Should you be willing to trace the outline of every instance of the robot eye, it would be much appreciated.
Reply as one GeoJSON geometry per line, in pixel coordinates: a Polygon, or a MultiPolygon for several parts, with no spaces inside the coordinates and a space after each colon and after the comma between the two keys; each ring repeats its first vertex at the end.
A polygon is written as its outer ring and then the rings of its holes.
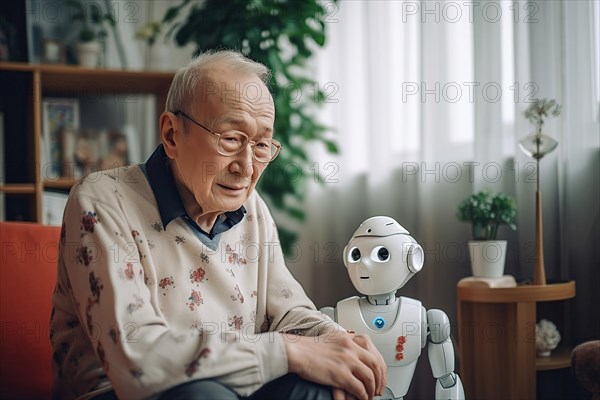
{"type": "Polygon", "coordinates": [[[385,260],[389,259],[389,251],[384,247],[383,247],[378,250],[377,255],[380,261],[387,261],[385,260]]]}
{"type": "Polygon", "coordinates": [[[361,258],[361,253],[359,249],[355,247],[356,248],[351,249],[350,253],[349,254],[349,258],[351,262],[356,262],[360,260],[361,258]]]}
{"type": "Polygon", "coordinates": [[[385,262],[389,260],[390,258],[390,254],[388,249],[382,246],[378,246],[373,249],[372,254],[372,259],[379,262],[385,262]]]}

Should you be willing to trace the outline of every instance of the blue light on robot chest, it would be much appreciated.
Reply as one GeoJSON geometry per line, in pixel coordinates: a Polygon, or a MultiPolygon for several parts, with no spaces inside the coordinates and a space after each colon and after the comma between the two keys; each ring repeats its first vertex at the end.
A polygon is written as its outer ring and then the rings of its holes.
{"type": "Polygon", "coordinates": [[[373,321],[373,325],[378,329],[382,329],[385,325],[386,322],[385,319],[379,316],[376,316],[373,321]]]}

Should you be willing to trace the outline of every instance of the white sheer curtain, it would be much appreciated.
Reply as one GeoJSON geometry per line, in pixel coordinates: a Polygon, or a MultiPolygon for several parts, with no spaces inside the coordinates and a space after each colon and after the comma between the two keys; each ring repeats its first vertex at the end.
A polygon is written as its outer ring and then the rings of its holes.
{"type": "MultiPolygon", "coordinates": [[[[503,191],[517,198],[519,209],[518,232],[503,227],[499,236],[510,241],[506,272],[522,280],[532,276],[535,234],[533,163],[518,150],[518,141],[533,130],[521,114],[532,98],[555,98],[564,105],[562,116],[548,122],[546,134],[558,139],[559,149],[541,161],[541,184],[543,192],[547,275],[549,279],[577,279],[578,291],[575,306],[591,313],[600,306],[599,298],[591,286],[600,284],[598,248],[599,236],[599,143],[597,39],[598,8],[593,1],[513,2],[457,2],[345,1],[327,9],[327,46],[318,53],[315,69],[320,87],[326,89],[329,101],[315,116],[333,128],[342,152],[336,157],[314,148],[314,168],[326,177],[325,185],[311,185],[306,206],[308,215],[297,250],[288,264],[320,306],[335,304],[337,300],[356,294],[342,265],[341,250],[360,222],[372,215],[388,215],[397,219],[426,249],[426,267],[399,293],[420,299],[427,308],[443,308],[455,323],[455,285],[460,278],[471,275],[466,244],[470,237],[470,227],[454,218],[457,204],[468,195],[480,189],[503,191]]],[[[431,370],[421,362],[412,397],[432,397],[431,370]]],[[[597,318],[574,319],[582,328],[575,340],[600,335],[597,318]]]]}

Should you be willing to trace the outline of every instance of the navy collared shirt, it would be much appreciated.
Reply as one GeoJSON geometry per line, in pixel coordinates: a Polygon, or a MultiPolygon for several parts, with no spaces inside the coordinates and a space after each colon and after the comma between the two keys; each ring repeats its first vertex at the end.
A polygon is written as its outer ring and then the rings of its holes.
{"type": "Polygon", "coordinates": [[[169,159],[166,154],[162,144],[161,143],[145,163],[139,165],[148,180],[156,199],[164,230],[172,220],[181,217],[194,231],[194,233],[203,235],[212,241],[218,235],[230,229],[242,220],[246,211],[243,205],[236,211],[225,212],[219,216],[209,233],[204,232],[188,214],[180,197],[170,165],[169,159]]]}

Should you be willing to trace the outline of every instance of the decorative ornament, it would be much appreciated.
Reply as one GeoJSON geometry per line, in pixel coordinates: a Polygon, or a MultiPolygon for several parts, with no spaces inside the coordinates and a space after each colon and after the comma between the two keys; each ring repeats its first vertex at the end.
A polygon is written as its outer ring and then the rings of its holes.
{"type": "Polygon", "coordinates": [[[546,357],[550,356],[552,350],[554,350],[558,345],[561,339],[560,333],[557,329],[555,324],[548,320],[543,319],[538,322],[536,326],[536,345],[537,353],[539,357],[546,357]]]}
{"type": "Polygon", "coordinates": [[[554,139],[542,133],[542,130],[545,119],[554,116],[558,116],[561,111],[561,106],[554,100],[540,99],[532,103],[523,113],[525,117],[536,126],[535,132],[521,140],[519,143],[521,150],[528,156],[536,159],[536,249],[536,258],[534,270],[533,284],[538,285],[545,285],[546,281],[543,250],[542,209],[542,204],[540,186],[540,173],[539,162],[542,157],[551,152],[558,146],[558,142],[554,139]]]}

